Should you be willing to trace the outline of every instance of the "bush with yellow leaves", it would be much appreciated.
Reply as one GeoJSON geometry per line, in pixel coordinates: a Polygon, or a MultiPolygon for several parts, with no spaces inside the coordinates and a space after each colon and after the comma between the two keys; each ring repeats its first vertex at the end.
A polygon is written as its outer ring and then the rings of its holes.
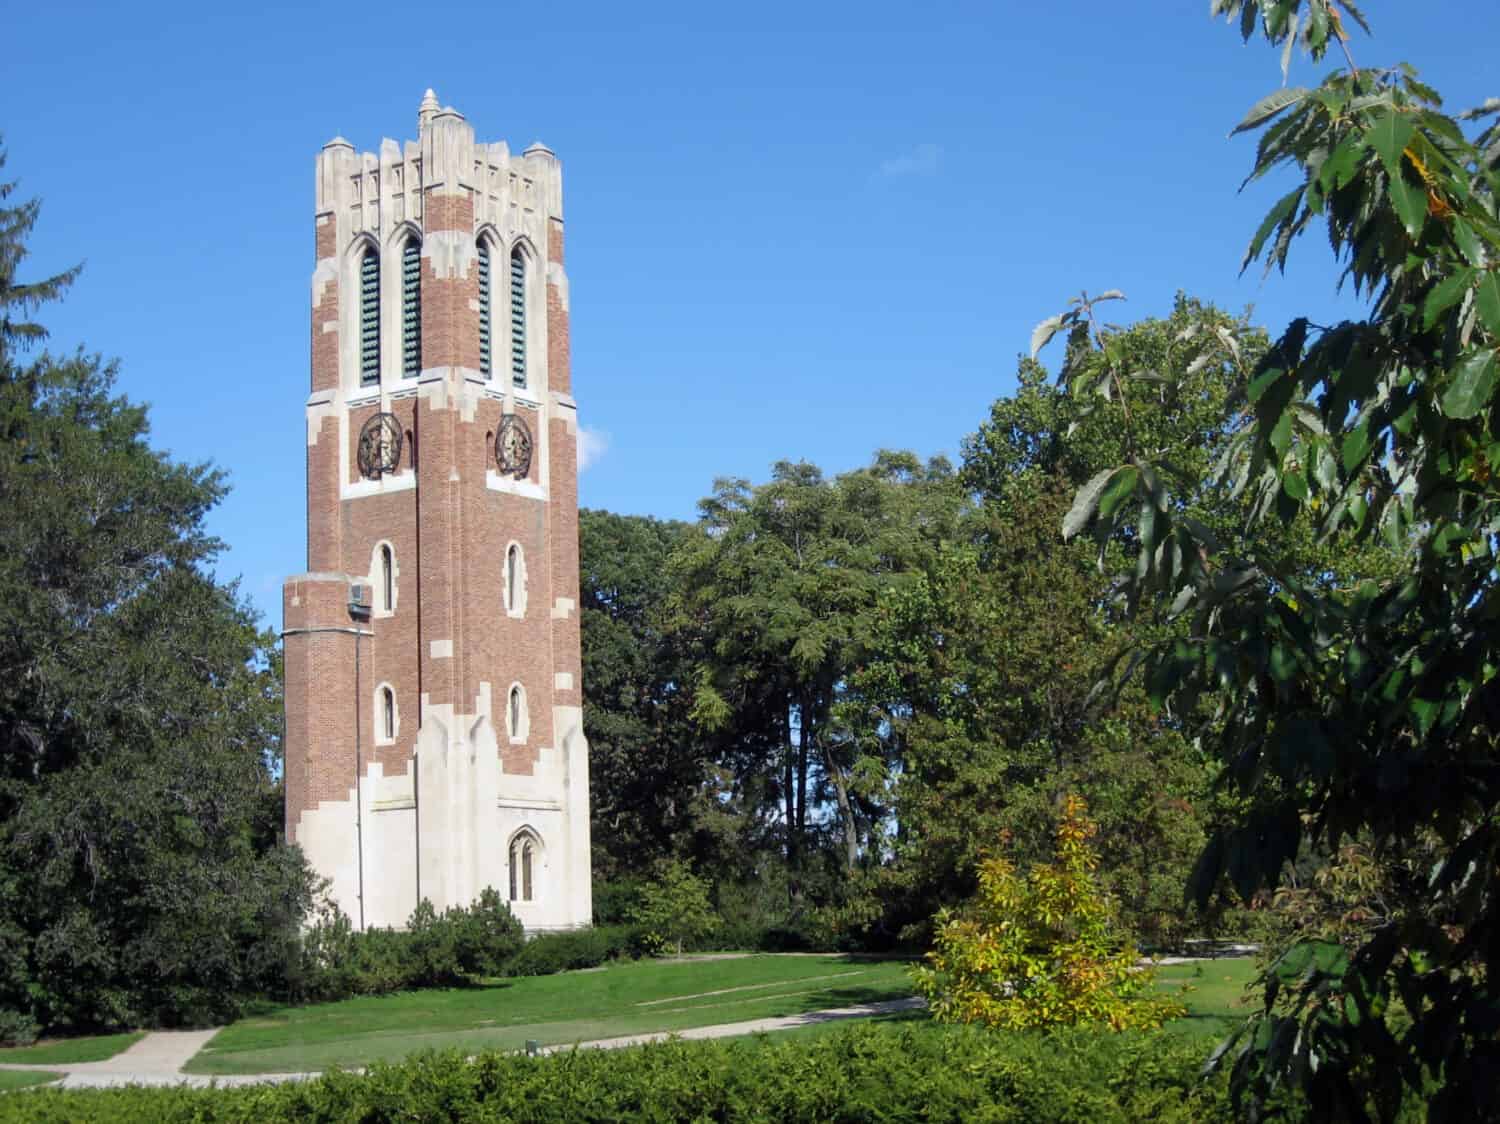
{"type": "Polygon", "coordinates": [[[1181,1005],[1155,992],[1151,970],[1139,966],[1136,948],[1118,933],[1116,906],[1093,878],[1099,860],[1089,841],[1098,832],[1081,797],[1069,795],[1055,834],[1055,861],[1036,865],[1024,876],[1005,858],[989,857],[980,864],[978,894],[958,912],[940,911],[935,946],[927,955],[928,966],[914,969],[915,988],[928,999],[933,1016],[941,1022],[974,1023],[1009,1029],[1071,1025],[1099,1025],[1114,1030],[1155,1027],[1186,1012],[1181,1005]]]}

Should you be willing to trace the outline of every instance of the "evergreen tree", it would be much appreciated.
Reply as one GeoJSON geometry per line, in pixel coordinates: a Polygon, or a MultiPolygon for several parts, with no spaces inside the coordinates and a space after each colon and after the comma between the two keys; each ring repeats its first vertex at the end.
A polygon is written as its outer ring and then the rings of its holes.
{"type": "MultiPolygon", "coordinates": [[[[0,361],[12,350],[23,350],[47,338],[47,333],[43,326],[26,319],[44,303],[58,299],[82,271],[79,265],[46,279],[27,283],[18,282],[17,277],[27,252],[25,241],[40,215],[40,200],[35,198],[9,206],[7,202],[18,186],[18,182],[0,180],[0,361]]],[[[0,173],[5,168],[6,156],[4,148],[0,143],[0,173]]]]}
{"type": "Polygon", "coordinates": [[[46,337],[43,327],[18,318],[65,290],[75,271],[27,286],[13,280],[38,209],[34,201],[3,213],[1,307],[8,318],[0,364],[0,672],[0,1037],[22,1038],[40,1028],[74,1028],[202,1021],[231,1015],[244,997],[278,990],[296,952],[299,921],[309,902],[311,881],[299,853],[280,844],[274,767],[282,701],[274,664],[274,635],[262,633],[235,589],[208,576],[219,544],[204,531],[203,517],[225,492],[221,474],[207,465],[178,464],[149,446],[146,410],[113,393],[117,367],[85,353],[21,360],[20,349],[46,337]]]}

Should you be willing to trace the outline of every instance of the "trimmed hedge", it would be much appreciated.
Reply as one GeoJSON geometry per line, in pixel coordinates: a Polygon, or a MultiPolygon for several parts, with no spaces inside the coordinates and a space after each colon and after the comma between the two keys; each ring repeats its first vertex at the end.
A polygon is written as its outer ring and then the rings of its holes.
{"type": "Polygon", "coordinates": [[[547,975],[562,971],[596,967],[612,960],[635,958],[645,955],[643,938],[637,927],[614,925],[571,931],[539,934],[526,941],[501,969],[501,974],[510,977],[547,975]]]}
{"type": "Polygon", "coordinates": [[[0,1122],[272,1122],[519,1121],[566,1124],[625,1120],[770,1122],[963,1121],[1194,1124],[1231,1119],[1221,1083],[1204,1085],[1197,1080],[1205,1047],[1169,1035],[1072,1032],[1004,1034],[914,1022],[851,1026],[797,1039],[667,1043],[620,1051],[582,1050],[545,1057],[490,1053],[469,1061],[455,1052],[425,1055],[399,1064],[373,1066],[366,1076],[337,1072],[307,1082],[217,1089],[151,1088],[34,1091],[0,1098],[0,1122]]]}

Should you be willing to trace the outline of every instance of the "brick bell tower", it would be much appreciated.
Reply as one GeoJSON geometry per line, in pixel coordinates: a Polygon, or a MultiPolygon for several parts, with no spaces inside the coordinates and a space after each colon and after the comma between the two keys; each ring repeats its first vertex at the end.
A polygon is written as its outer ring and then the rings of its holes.
{"type": "Polygon", "coordinates": [[[341,137],[327,143],[316,158],[315,266],[311,289],[311,393],[306,402],[308,571],[284,582],[286,829],[357,927],[401,926],[424,897],[440,911],[494,887],[529,930],[574,927],[591,921],[588,750],[581,723],[576,406],[571,393],[560,164],[553,152],[537,143],[515,157],[504,143],[476,143],[471,125],[428,90],[419,109],[417,142],[382,141],[379,153],[359,153],[341,137]]]}

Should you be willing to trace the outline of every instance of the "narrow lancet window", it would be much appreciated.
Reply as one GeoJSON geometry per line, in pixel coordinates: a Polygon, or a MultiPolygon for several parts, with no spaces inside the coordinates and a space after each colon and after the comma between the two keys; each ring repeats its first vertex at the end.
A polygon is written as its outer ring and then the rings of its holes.
{"type": "Polygon", "coordinates": [[[518,738],[523,736],[523,701],[521,688],[513,685],[509,697],[509,711],[508,715],[509,733],[512,738],[518,738]]]}
{"type": "Polygon", "coordinates": [[[510,321],[512,378],[514,386],[525,387],[527,383],[526,293],[525,288],[525,261],[521,250],[518,248],[512,252],[510,260],[510,321]]]}
{"type": "Polygon", "coordinates": [[[479,317],[479,343],[480,373],[486,380],[492,376],[492,365],[491,344],[492,339],[491,322],[491,267],[489,246],[486,240],[481,239],[478,245],[479,317]]]}
{"type": "Polygon", "coordinates": [[[393,691],[388,687],[382,689],[382,706],[383,738],[388,741],[393,741],[395,737],[395,711],[393,691]]]}
{"type": "Polygon", "coordinates": [[[520,547],[513,544],[508,548],[506,567],[506,607],[511,614],[519,614],[521,610],[520,591],[521,575],[520,547]]]}
{"type": "Polygon", "coordinates": [[[387,612],[393,611],[394,605],[394,574],[392,550],[389,545],[382,545],[381,550],[381,568],[382,609],[387,612]]]}
{"type": "Polygon", "coordinates": [[[361,259],[360,276],[360,380],[361,386],[378,385],[380,378],[380,275],[378,255],[373,248],[368,248],[361,259]]]}
{"type": "Polygon", "coordinates": [[[421,267],[420,246],[415,238],[407,240],[403,248],[402,261],[402,349],[404,377],[415,377],[420,374],[421,364],[421,267]]]}

